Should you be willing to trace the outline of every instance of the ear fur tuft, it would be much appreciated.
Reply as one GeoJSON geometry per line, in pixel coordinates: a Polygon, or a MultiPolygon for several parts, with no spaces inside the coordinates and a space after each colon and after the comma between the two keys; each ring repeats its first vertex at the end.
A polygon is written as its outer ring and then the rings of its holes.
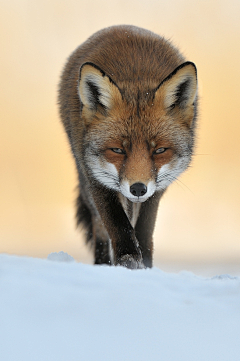
{"type": "Polygon", "coordinates": [[[108,76],[100,69],[95,65],[91,63],[84,63],[81,68],[80,71],[78,90],[80,98],[84,106],[93,111],[97,111],[98,107],[100,107],[106,110],[111,108],[113,103],[114,92],[116,91],[116,87],[108,76]]]}
{"type": "Polygon", "coordinates": [[[165,108],[169,109],[169,110],[173,109],[176,105],[183,109],[184,109],[193,104],[196,98],[197,94],[197,73],[196,66],[191,62],[185,62],[174,70],[159,86],[156,92],[155,97],[159,97],[159,96],[163,99],[165,108]]]}

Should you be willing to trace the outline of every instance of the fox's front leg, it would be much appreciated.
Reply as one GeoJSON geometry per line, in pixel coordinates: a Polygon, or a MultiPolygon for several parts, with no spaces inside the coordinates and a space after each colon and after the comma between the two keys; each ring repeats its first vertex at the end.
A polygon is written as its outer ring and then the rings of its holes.
{"type": "Polygon", "coordinates": [[[164,192],[157,192],[145,202],[141,204],[140,212],[138,218],[135,228],[135,233],[138,240],[142,255],[143,259],[144,266],[151,268],[152,265],[153,242],[152,238],[156,220],[159,201],[163,193],[164,192]]]}
{"type": "Polygon", "coordinates": [[[114,253],[114,265],[121,265],[131,269],[144,268],[141,251],[135,235],[135,232],[128,219],[119,200],[116,192],[107,189],[96,183],[91,187],[91,193],[98,211],[111,240],[114,253]]]}

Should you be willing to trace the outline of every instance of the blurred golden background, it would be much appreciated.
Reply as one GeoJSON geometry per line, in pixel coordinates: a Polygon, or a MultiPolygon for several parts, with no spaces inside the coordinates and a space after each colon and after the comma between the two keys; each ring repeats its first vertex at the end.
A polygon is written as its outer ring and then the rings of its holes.
{"type": "Polygon", "coordinates": [[[74,216],[77,179],[74,164],[63,128],[59,120],[57,105],[57,87],[63,66],[71,52],[98,29],[117,24],[130,24],[146,28],[170,39],[184,54],[187,60],[194,61],[198,68],[200,97],[200,108],[197,146],[192,166],[166,193],[161,203],[155,234],[155,264],[162,266],[182,264],[195,264],[205,265],[226,263],[238,266],[240,259],[240,141],[240,112],[239,108],[240,82],[240,0],[221,0],[127,0],[33,0],[1,0],[0,5],[1,69],[0,168],[0,252],[38,257],[45,257],[52,252],[65,251],[79,261],[92,262],[91,256],[81,239],[81,234],[76,230],[74,216]]]}

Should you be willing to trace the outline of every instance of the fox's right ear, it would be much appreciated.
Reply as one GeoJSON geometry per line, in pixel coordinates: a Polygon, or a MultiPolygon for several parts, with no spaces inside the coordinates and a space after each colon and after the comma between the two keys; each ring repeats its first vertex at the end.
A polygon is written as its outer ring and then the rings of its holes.
{"type": "Polygon", "coordinates": [[[95,112],[98,110],[108,110],[112,108],[114,100],[114,98],[121,96],[119,90],[117,87],[109,77],[99,68],[95,65],[91,63],[84,63],[80,70],[78,89],[80,99],[84,106],[85,106],[91,111],[95,112]]]}

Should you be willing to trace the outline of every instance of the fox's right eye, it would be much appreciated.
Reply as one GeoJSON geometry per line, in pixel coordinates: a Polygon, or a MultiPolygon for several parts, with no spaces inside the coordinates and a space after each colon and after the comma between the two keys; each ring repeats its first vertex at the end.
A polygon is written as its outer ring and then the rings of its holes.
{"type": "Polygon", "coordinates": [[[123,149],[119,148],[111,148],[111,149],[114,153],[121,154],[126,154],[126,153],[123,149]]]}

